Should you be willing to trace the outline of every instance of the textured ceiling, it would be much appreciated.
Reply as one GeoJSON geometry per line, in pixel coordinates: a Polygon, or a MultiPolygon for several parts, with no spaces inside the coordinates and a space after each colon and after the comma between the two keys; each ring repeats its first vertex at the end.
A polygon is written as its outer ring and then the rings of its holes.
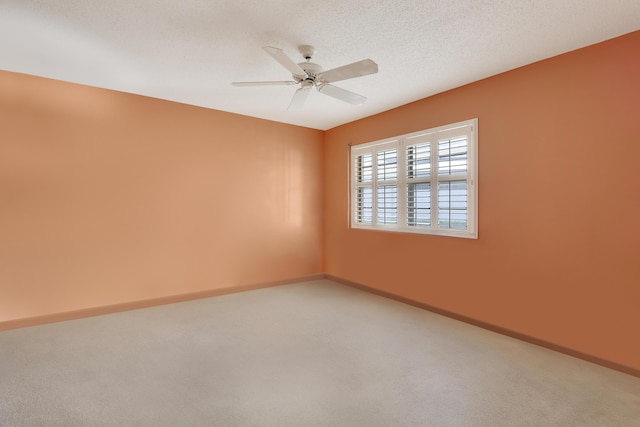
{"type": "Polygon", "coordinates": [[[0,69],[13,71],[144,95],[324,130],[536,61],[640,29],[640,0],[327,0],[321,1],[277,0],[0,0],[0,69]],[[313,91],[302,111],[286,110],[296,86],[231,87],[230,81],[289,80],[291,74],[260,48],[266,45],[279,47],[297,62],[302,61],[297,45],[312,44],[318,49],[312,61],[328,69],[369,57],[379,64],[379,74],[336,83],[340,87],[367,96],[366,104],[356,107],[313,91]]]}

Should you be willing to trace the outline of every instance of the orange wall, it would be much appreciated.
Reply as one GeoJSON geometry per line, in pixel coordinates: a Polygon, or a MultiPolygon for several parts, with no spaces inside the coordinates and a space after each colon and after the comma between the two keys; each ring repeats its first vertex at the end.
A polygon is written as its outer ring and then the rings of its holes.
{"type": "Polygon", "coordinates": [[[127,94],[0,71],[0,322],[160,297],[295,278],[323,271],[327,273],[635,368],[640,368],[640,349],[635,338],[640,320],[640,153],[637,118],[640,111],[640,31],[606,42],[525,67],[324,132],[127,94]],[[479,117],[479,240],[349,230],[348,226],[348,143],[357,144],[475,117],[479,117]]]}
{"type": "Polygon", "coordinates": [[[5,321],[205,290],[282,280],[322,272],[322,132],[278,123],[122,93],[0,71],[0,322],[5,321]]]}
{"type": "Polygon", "coordinates": [[[640,345],[637,338],[640,316],[640,32],[634,33],[537,63],[327,131],[325,142],[325,269],[327,273],[634,368],[640,368],[640,345]],[[348,143],[356,144],[473,118],[479,118],[479,240],[353,230],[348,229],[348,143]]]}

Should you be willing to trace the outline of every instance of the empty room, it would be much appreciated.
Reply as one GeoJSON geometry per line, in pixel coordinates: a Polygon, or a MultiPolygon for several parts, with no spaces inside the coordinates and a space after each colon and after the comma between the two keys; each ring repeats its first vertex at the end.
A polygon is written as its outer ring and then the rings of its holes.
{"type": "Polygon", "coordinates": [[[187,1],[7,0],[0,3],[0,426],[640,426],[640,119],[640,4],[637,0],[439,1],[187,1]]]}

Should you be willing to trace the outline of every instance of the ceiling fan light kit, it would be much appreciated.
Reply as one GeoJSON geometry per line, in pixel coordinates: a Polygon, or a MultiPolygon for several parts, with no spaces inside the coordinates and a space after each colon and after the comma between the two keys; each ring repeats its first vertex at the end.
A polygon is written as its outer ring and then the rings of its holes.
{"type": "Polygon", "coordinates": [[[372,59],[367,59],[325,71],[318,64],[310,62],[316,49],[309,45],[300,45],[299,50],[306,62],[296,63],[279,48],[266,46],[262,49],[291,72],[293,80],[285,81],[239,82],[233,82],[232,85],[237,86],[293,85],[298,83],[301,87],[295,92],[288,108],[297,110],[303,106],[309,94],[310,90],[314,87],[321,93],[353,105],[361,105],[366,101],[366,97],[330,84],[334,82],[378,73],[378,66],[372,59]]]}

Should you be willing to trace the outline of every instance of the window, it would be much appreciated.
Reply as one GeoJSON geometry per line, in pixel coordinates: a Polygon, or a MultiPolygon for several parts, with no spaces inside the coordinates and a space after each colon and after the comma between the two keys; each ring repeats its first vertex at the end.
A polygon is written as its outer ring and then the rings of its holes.
{"type": "Polygon", "coordinates": [[[351,227],[358,228],[441,235],[471,238],[477,238],[477,119],[467,121],[352,147],[351,154],[351,194],[352,202],[351,227]]]}

